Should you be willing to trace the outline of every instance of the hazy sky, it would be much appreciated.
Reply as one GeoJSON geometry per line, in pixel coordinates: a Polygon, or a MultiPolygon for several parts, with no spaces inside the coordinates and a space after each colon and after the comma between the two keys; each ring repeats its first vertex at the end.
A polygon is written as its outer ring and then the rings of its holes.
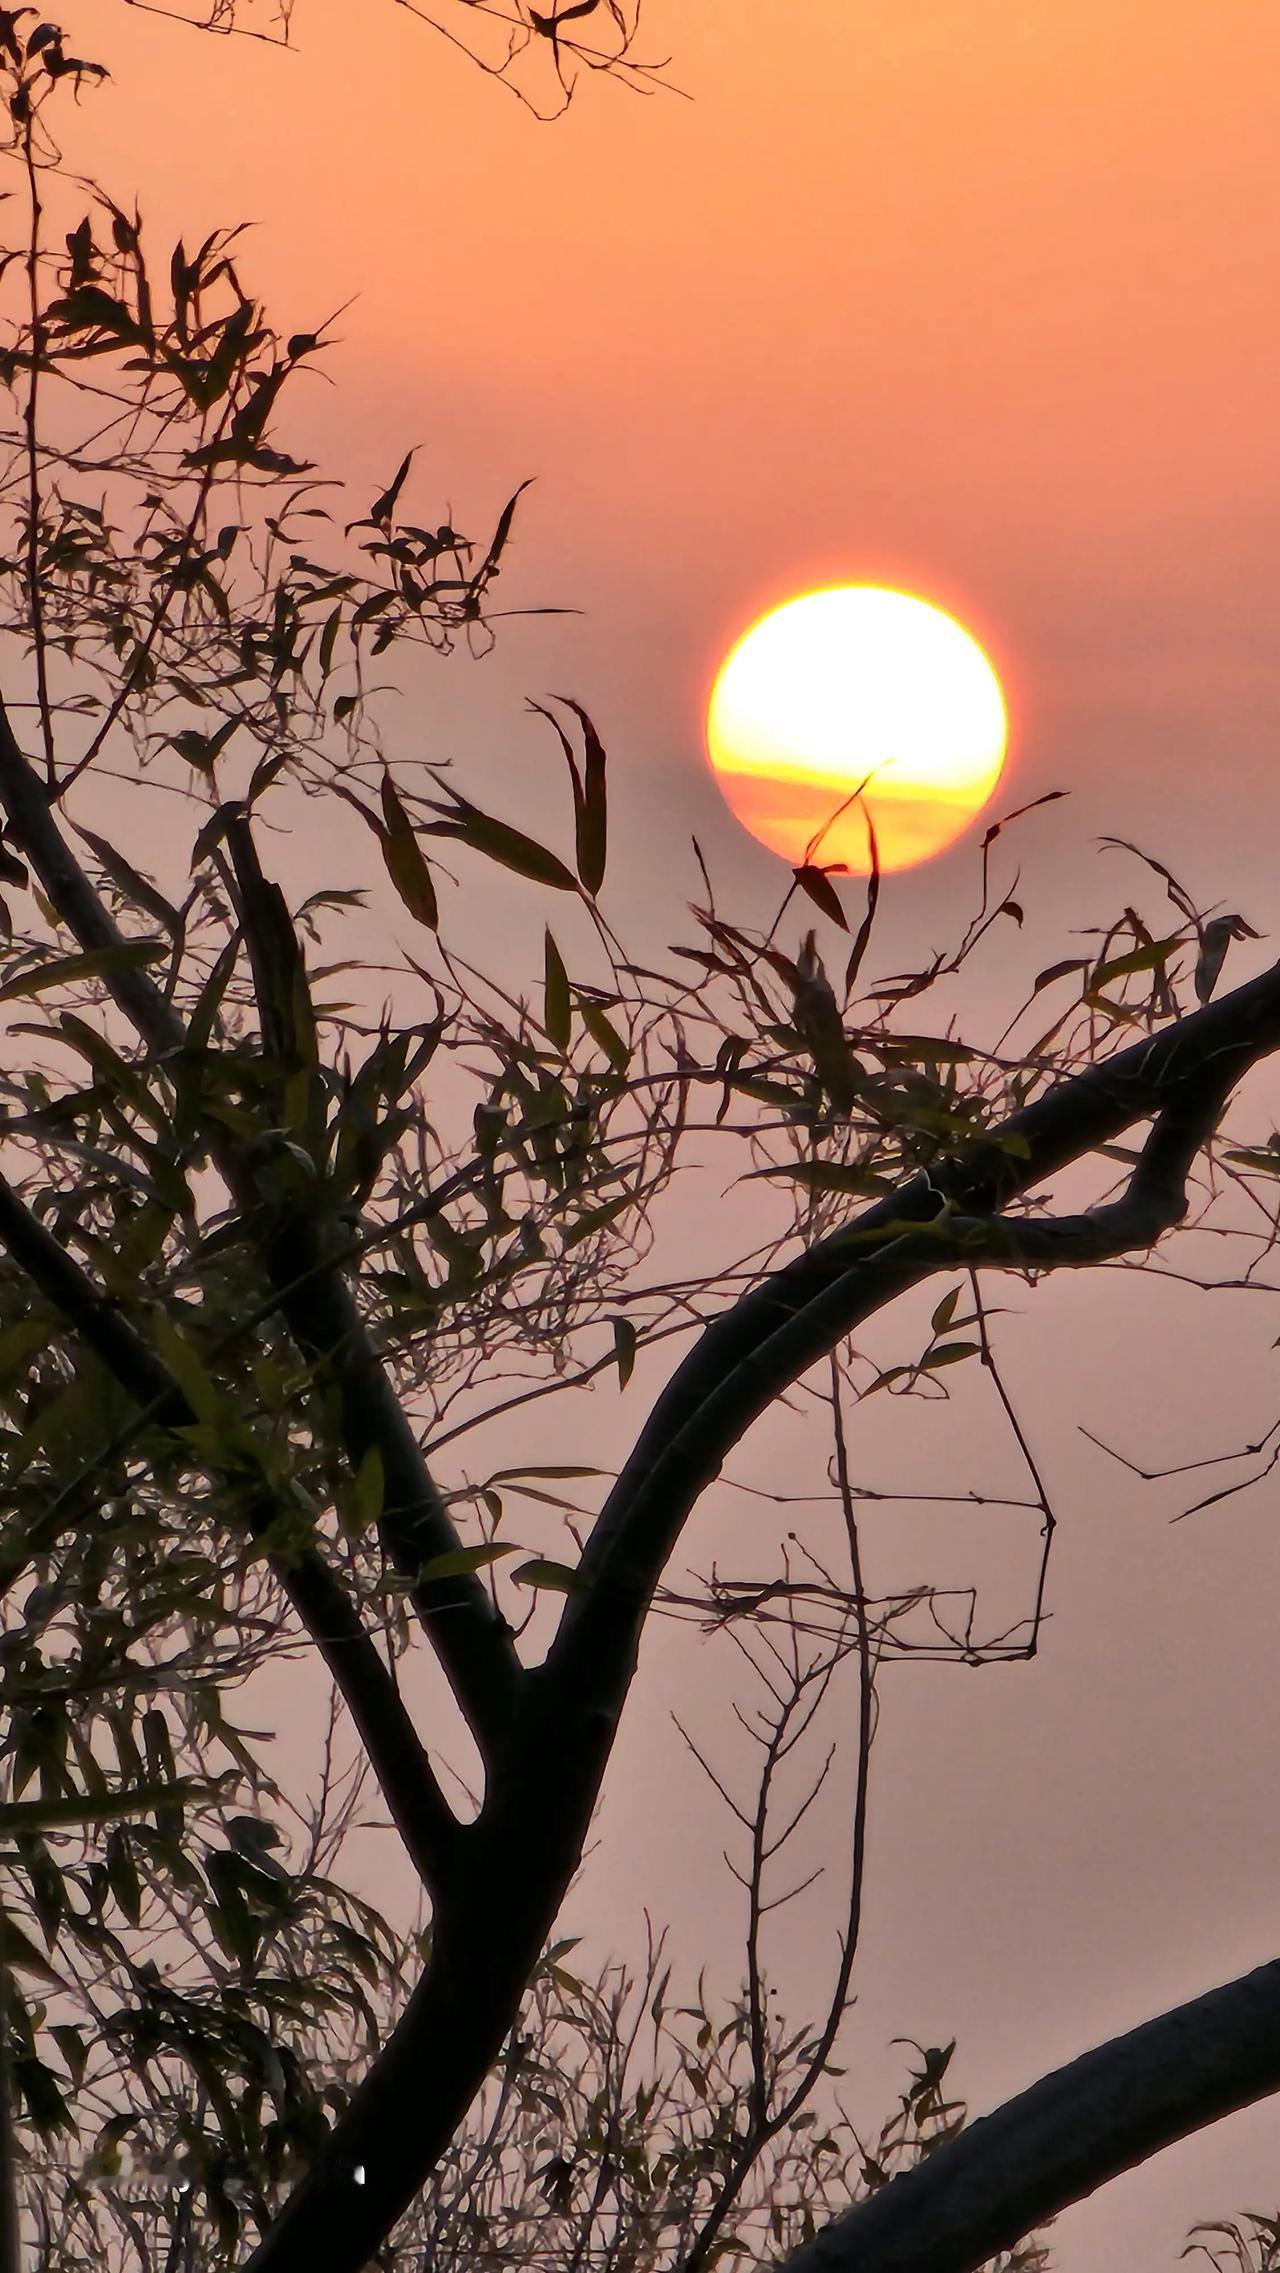
{"type": "MultiPolygon", "coordinates": [[[[667,939],[696,880],[682,850],[694,828],[747,919],[768,918],[781,872],[731,821],[702,767],[704,695],[727,645],[769,602],[841,577],[907,586],[954,610],[982,640],[1003,678],[1014,724],[1008,803],[1066,787],[1072,798],[1028,825],[1023,850],[1030,939],[1005,951],[1020,973],[1073,949],[1063,929],[1111,913],[1131,889],[1093,848],[1100,832],[1136,837],[1183,870],[1192,891],[1272,926],[1280,802],[1276,642],[1280,11],[1267,0],[896,0],[651,0],[645,39],[692,101],[590,84],[565,120],[542,126],[387,0],[297,0],[297,55],[200,38],[121,7],[67,10],[72,43],[110,63],[114,82],[85,105],[75,158],[168,235],[245,217],[259,224],[244,268],[291,331],[347,303],[329,386],[313,381],[303,439],[371,492],[419,442],[418,501],[476,530],[530,474],[502,596],[585,611],[510,624],[489,660],[431,673],[390,738],[406,755],[450,757],[514,810],[537,814],[547,778],[523,696],[564,688],[590,705],[609,745],[628,849],[621,915],[667,939]]],[[[1160,1301],[1113,1272],[1022,1295],[1009,1366],[1060,1508],[1050,1630],[1036,1666],[890,1674],[876,1759],[870,1902],[851,2048],[880,2078],[889,2036],[961,2037],[961,2080],[978,2108],[1164,2004],[1275,1954],[1280,1938],[1274,1487],[1184,1525],[1078,1436],[1077,1420],[1154,1464],[1262,1434],[1277,1406],[1276,1305],[1161,1286],[1160,1301]]],[[[686,1631],[660,1633],[626,1734],[590,1885],[604,1933],[632,1936],[641,1906],[707,1919],[721,1835],[665,1724],[667,1699],[715,1724],[697,1649],[686,1631]]],[[[1277,2113],[1266,2107],[1181,2149],[1061,2223],[1063,2273],[1152,2273],[1172,2265],[1192,2218],[1277,2203],[1277,2113]]],[[[1023,1570],[1030,1543],[992,1515],[884,1520],[873,1550],[884,1569],[1023,1570]]],[[[946,936],[974,889],[974,838],[892,889],[889,943],[917,955],[946,936]]],[[[931,1474],[1010,1475],[993,1422],[974,1405],[946,1441],[909,1448],[931,1474]]],[[[794,1447],[786,1418],[741,1455],[735,1473],[784,1488],[794,1447]]],[[[855,1445],[865,1480],[892,1482],[903,1448],[875,1421],[855,1445]]],[[[745,1518],[726,1497],[695,1543],[702,1565],[745,1518]]],[[[766,1558],[771,1527],[753,1513],[751,1559],[766,1558]]]]}

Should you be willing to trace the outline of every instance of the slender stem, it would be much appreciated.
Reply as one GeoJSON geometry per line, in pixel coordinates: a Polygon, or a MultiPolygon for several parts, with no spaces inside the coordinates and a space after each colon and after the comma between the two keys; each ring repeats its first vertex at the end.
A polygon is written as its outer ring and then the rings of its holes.
{"type": "Polygon", "coordinates": [[[11,2051],[12,1976],[5,1958],[0,1953],[0,2273],[20,2273],[21,2253],[18,2213],[15,2122],[16,2110],[16,2090],[11,2051]]]}
{"type": "Polygon", "coordinates": [[[27,466],[26,584],[37,682],[37,702],[47,781],[51,790],[56,780],[56,759],[47,668],[47,647],[39,552],[41,497],[39,476],[38,409],[45,334],[41,314],[39,269],[43,212],[34,147],[35,117],[29,106],[22,128],[22,155],[27,180],[30,222],[26,260],[30,330],[30,361],[23,417],[27,466]]]}

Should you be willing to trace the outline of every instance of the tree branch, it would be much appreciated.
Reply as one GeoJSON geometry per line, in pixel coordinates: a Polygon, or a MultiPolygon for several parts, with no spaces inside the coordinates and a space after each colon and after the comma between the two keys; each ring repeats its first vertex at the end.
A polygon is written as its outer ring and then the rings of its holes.
{"type": "Polygon", "coordinates": [[[1000,1262],[1029,1225],[991,1223],[998,1208],[1145,1117],[1158,1117],[1128,1191],[1098,1232],[1071,1218],[1055,1262],[1082,1260],[1084,1238],[1143,1243],[1185,1208],[1185,1175],[1229,1091],[1256,1059],[1280,1045],[1280,966],[1113,1059],[1060,1084],[963,1156],[937,1166],[772,1277],[708,1329],[661,1396],[596,1525],[580,1567],[589,1584],[571,1598],[548,1660],[528,1674],[526,1695],[480,1817],[470,1828],[457,1882],[440,1921],[428,1969],[326,2145],[251,2258],[246,2273],[303,2273],[323,2255],[328,2273],[358,2273],[420,2189],[497,2056],[578,1861],[633,1670],[650,1594],[694,1503],[753,1419],[862,1318],[937,1269],[974,1256],[952,1231],[955,1218],[986,1239],[1001,1235],[1000,1262]]]}
{"type": "Polygon", "coordinates": [[[1228,1095],[1254,1061],[1280,1045],[1280,964],[1260,977],[1100,1064],[1064,1080],[961,1154],[935,1165],[778,1272],[708,1327],[661,1394],[594,1527],[579,1565],[583,1588],[571,1598],[539,1680],[565,1711],[618,1717],[631,1678],[642,1618],[688,1515],[746,1429],[780,1394],[870,1314],[938,1269],[974,1260],[1046,1268],[1090,1262],[1152,1242],[1185,1212],[1185,1181],[1195,1155],[1211,1135],[1228,1095]],[[1157,1121],[1123,1200],[1085,1215],[1052,1221],[997,1218],[1008,1202],[1153,1114],[1157,1121]]]}
{"type": "MultiPolygon", "coordinates": [[[[331,1674],[369,1758],[393,1820],[427,1890],[437,1899],[447,1883],[460,1832],[391,1674],[350,1597],[316,1550],[291,1545],[287,1558],[271,1556],[272,1570],[331,1674]]],[[[197,1417],[175,1377],[60,1243],[28,1211],[5,1178],[0,1175],[0,1242],[59,1314],[156,1425],[175,1432],[195,1424],[197,1417]]],[[[255,1538],[262,1538],[284,1511],[264,1483],[243,1493],[246,1526],[255,1538]]]]}
{"type": "Polygon", "coordinates": [[[971,2273],[1062,2210],[1177,2140],[1280,2089],[1280,1959],[1147,2022],[1045,2077],[829,2225],[787,2262],[787,2273],[971,2273]]]}
{"type": "MultiPolygon", "coordinates": [[[[354,1475],[371,1448],[381,1456],[384,1494],[379,1534],[426,1630],[451,1670],[450,1651],[457,1651],[459,1680],[454,1687],[485,1758],[490,1761],[510,1722],[522,1673],[509,1632],[473,1576],[425,1582],[418,1577],[424,1566],[459,1543],[404,1408],[369,1341],[345,1276],[338,1266],[324,1267],[324,1230],[304,1208],[269,1211],[259,1245],[292,1336],[307,1360],[337,1393],[344,1450],[354,1475]],[[472,1631],[478,1614],[485,1629],[474,1666],[472,1631]],[[467,1611],[467,1628],[446,1634],[462,1607],[467,1611]]],[[[235,814],[226,828],[265,1048],[281,1061],[282,1073],[306,1062],[310,1037],[299,1029],[310,1014],[303,957],[283,895],[262,870],[247,818],[235,814]]]]}
{"type": "MultiPolygon", "coordinates": [[[[338,1350],[344,1351],[344,1407],[349,1406],[353,1437],[365,1449],[375,1442],[382,1456],[385,1488],[402,1535],[403,1566],[416,1572],[428,1561],[457,1549],[461,1542],[426,1465],[411,1425],[366,1333],[342,1268],[327,1259],[315,1228],[295,1217],[283,1225],[264,1203],[259,1184],[260,1167],[211,1120],[206,1140],[257,1244],[288,1329],[309,1361],[338,1350]]],[[[514,1715],[522,1671],[511,1634],[475,1572],[460,1572],[415,1589],[415,1604],[457,1700],[488,1760],[514,1715]]],[[[38,775],[21,752],[0,701],[0,797],[14,842],[29,861],[57,915],[85,950],[118,947],[124,937],[57,825],[38,775]]],[[[119,968],[105,980],[113,999],[142,1039],[160,1056],[182,1051],[186,1035],[181,1019],[144,970],[119,968]]]]}

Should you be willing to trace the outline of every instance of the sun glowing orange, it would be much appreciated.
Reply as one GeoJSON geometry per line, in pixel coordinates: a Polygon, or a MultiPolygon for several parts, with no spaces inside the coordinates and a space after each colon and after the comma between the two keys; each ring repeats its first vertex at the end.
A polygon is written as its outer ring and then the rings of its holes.
{"type": "Polygon", "coordinates": [[[775,609],[756,622],[732,649],[715,680],[706,723],[711,764],[732,812],[758,840],[791,863],[843,864],[852,873],[869,872],[869,816],[883,869],[901,869],[929,859],[955,841],[991,797],[1004,765],[1008,720],[998,680],[982,649],[954,618],[920,598],[867,584],[815,590],[775,609]]]}

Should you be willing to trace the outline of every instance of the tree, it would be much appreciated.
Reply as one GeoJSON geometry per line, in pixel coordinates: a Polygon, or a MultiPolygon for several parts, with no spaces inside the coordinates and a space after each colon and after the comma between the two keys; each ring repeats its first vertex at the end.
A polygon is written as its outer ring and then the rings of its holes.
{"type": "MultiPolygon", "coordinates": [[[[865,1586],[845,1416],[859,1397],[940,1395],[963,1363],[988,1374],[1016,1435],[983,1282],[1145,1254],[1189,1216],[1270,1190],[1280,1143],[1231,1144],[1222,1117],[1246,1073],[1280,1047],[1280,967],[1214,999],[1238,915],[1204,915],[1157,862],[1172,929],[1125,909],[1094,950],[1040,973],[1029,1001],[1057,989],[1048,1030],[1014,1049],[918,1028],[932,992],[1023,921],[996,877],[1003,823],[983,843],[981,908],[952,954],[869,988],[880,880],[874,865],[856,926],[815,844],[767,931],[728,920],[705,874],[696,942],[650,968],[627,956],[607,917],[609,762],[595,723],[573,700],[533,709],[566,788],[554,845],[477,806],[445,770],[384,760],[372,666],[488,637],[519,501],[508,500],[486,542],[407,518],[413,453],[348,524],[278,437],[285,395],[324,349],[323,329],[280,340],[242,281],[234,231],[156,263],[138,217],[61,169],[54,107],[99,72],[30,11],[2,12],[0,42],[26,224],[6,256],[8,387],[0,865],[13,902],[0,991],[11,1037],[0,1204],[5,1935],[10,2104],[43,2160],[27,2214],[45,2264],[101,2262],[104,2215],[127,2262],[355,2272],[389,2248],[469,2251],[468,2215],[509,2152],[565,2227],[564,2262],[577,2266],[593,2233],[619,2266],[792,2244],[857,2186],[868,2198],[808,2242],[801,2264],[975,2267],[1114,2171],[1280,2083],[1274,1966],[1098,2051],[966,2130],[932,2047],[875,2149],[836,2119],[811,2149],[856,1955],[876,1668],[889,1652],[923,1645],[963,1660],[1035,1652],[1045,1578],[1021,1628],[983,1641],[934,1588],[878,1602],[865,1586]],[[572,1976],[552,1936],[581,1857],[648,1621],[666,1611],[728,1632],[756,1684],[754,1796],[706,1762],[738,1822],[748,1919],[743,1997],[718,2026],[696,1998],[641,2080],[619,2055],[640,2005],[660,2033],[672,2008],[656,1960],[640,1986],[572,1976]],[[844,1565],[797,1539],[763,1578],[678,1582],[672,1563],[686,1525],[753,1421],[799,1384],[825,1420],[844,1565]],[[769,2001],[766,1946],[776,1865],[826,1774],[822,1704],[848,1673],[857,1699],[848,1900],[827,2016],[791,2034],[769,2001]],[[615,1479],[574,1457],[469,1475],[449,1453],[480,1420],[604,1383],[633,1397],[668,1341],[684,1345],[615,1479]],[[360,894],[345,882],[288,902],[267,848],[321,796],[352,821],[409,943],[394,968],[360,966],[360,894]],[[722,1147],[762,1196],[759,1244],[689,1278],[662,1270],[662,1208],[682,1165],[722,1147]],[[478,972],[458,947],[453,862],[472,897],[504,874],[551,909],[537,988],[478,972]],[[311,1804],[292,1803],[242,1708],[281,1665],[323,1734],[311,1804]],[[348,1866],[374,1793],[422,1890],[422,1919],[393,1922],[354,1891],[348,1866]],[[924,1348],[911,1364],[869,1372],[851,1337],[890,1301],[940,1279],[924,1348]],[[1079,1212],[1052,1212],[1044,1188],[1076,1162],[1120,1161],[1120,1189],[1079,1212]],[[549,2071],[575,2152],[529,2169],[526,2120],[549,2071]],[[658,2183],[638,2141],[667,2124],[671,2159],[658,2183]],[[170,819],[157,878],[143,849],[157,801],[170,819]],[[139,2208],[120,2178],[125,2145],[149,2182],[139,2208]],[[449,1760],[466,1730],[478,1789],[449,1760]]],[[[5,2136],[10,2257],[26,2148],[5,2136]]],[[[1053,1516],[1028,1453],[1047,1565],[1053,1516]]],[[[506,2189],[504,2248],[529,2215],[506,2189]]]]}

